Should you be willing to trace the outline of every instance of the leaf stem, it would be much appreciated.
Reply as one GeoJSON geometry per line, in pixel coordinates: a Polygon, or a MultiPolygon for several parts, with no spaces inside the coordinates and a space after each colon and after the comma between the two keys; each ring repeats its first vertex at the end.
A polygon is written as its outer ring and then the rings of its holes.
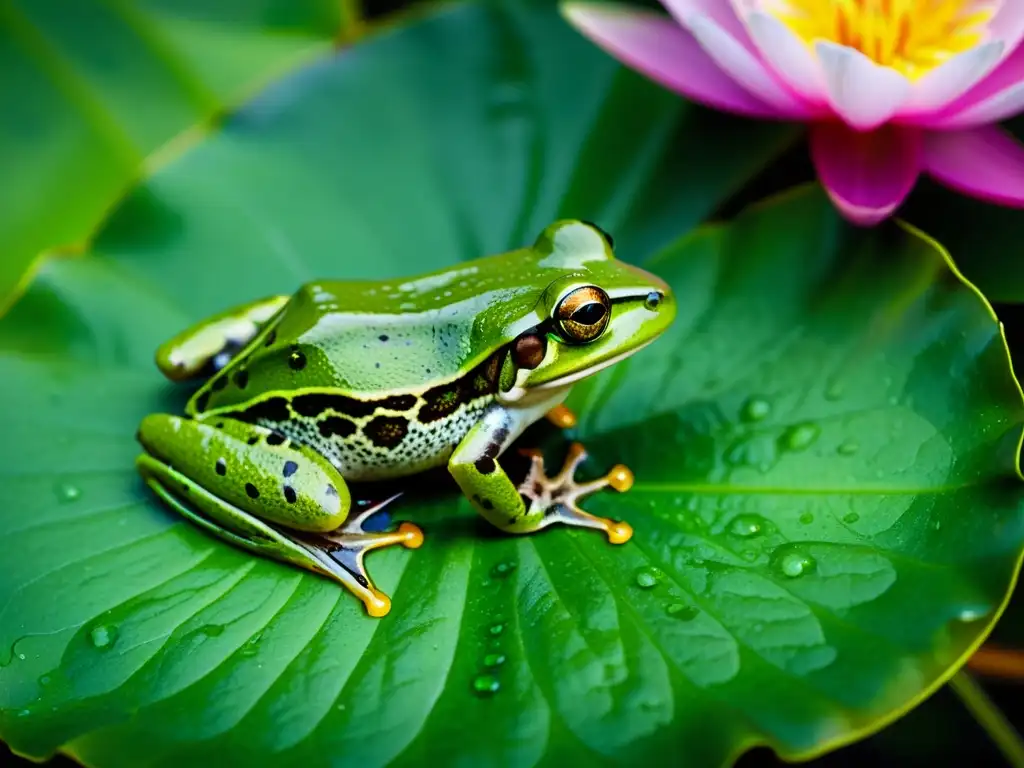
{"type": "Polygon", "coordinates": [[[996,706],[978,683],[967,673],[961,670],[950,681],[950,685],[967,709],[996,745],[1013,768],[1024,768],[1024,742],[1019,734],[1005,717],[1001,710],[996,706]]]}

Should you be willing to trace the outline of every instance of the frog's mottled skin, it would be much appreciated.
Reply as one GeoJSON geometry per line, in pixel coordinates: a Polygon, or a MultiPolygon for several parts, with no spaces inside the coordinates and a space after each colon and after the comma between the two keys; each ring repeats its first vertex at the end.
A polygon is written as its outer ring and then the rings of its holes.
{"type": "Polygon", "coordinates": [[[361,563],[366,549],[398,543],[417,547],[422,539],[417,527],[404,523],[396,533],[369,534],[360,528],[366,512],[351,520],[347,481],[380,480],[413,474],[446,464],[477,510],[495,525],[514,534],[535,531],[555,521],[604,529],[614,542],[629,538],[629,527],[590,516],[574,505],[578,496],[609,484],[624,489],[629,474],[621,467],[596,485],[577,486],[570,477],[582,454],[574,448],[568,469],[549,481],[536,458],[528,480],[517,489],[495,460],[529,424],[560,406],[573,382],[639,349],[667,328],[675,314],[670,289],[660,279],[614,258],[609,237],[591,224],[569,220],[550,225],[531,247],[480,259],[420,277],[373,282],[321,281],[305,285],[290,297],[272,297],[224,312],[168,341],[157,353],[158,366],[173,380],[210,376],[185,407],[187,418],[155,413],[144,420],[138,433],[145,450],[138,463],[149,484],[169,503],[211,531],[240,545],[335,576],[362,598],[373,615],[387,613],[388,599],[373,587],[361,563]],[[327,534],[331,552],[302,533],[327,534]]]}

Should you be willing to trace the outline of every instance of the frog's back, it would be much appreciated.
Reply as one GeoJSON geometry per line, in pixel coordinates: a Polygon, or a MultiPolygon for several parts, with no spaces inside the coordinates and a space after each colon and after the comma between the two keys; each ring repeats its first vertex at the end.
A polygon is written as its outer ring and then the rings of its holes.
{"type": "Polygon", "coordinates": [[[192,403],[195,414],[216,412],[254,423],[314,448],[334,463],[348,479],[379,479],[421,471],[444,463],[496,394],[507,341],[502,331],[488,324],[497,306],[518,302],[529,308],[540,298],[536,290],[502,288],[480,278],[474,263],[412,281],[346,282],[313,282],[300,288],[277,317],[231,363],[198,392],[192,403]]]}

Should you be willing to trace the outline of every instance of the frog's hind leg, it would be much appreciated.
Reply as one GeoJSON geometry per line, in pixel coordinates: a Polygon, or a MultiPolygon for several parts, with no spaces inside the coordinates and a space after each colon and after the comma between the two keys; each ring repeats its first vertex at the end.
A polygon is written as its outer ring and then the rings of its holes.
{"type": "Polygon", "coordinates": [[[250,343],[289,300],[289,296],[272,296],[234,307],[204,320],[180,333],[160,346],[156,354],[157,366],[165,376],[173,381],[183,381],[191,379],[208,377],[220,370],[242,349],[250,343]]]}
{"type": "Polygon", "coordinates": [[[414,549],[422,544],[422,531],[411,523],[402,523],[396,532],[367,533],[362,524],[392,498],[361,512],[349,519],[351,502],[347,484],[335,468],[319,454],[271,430],[222,416],[202,421],[156,413],[143,419],[138,437],[146,451],[135,462],[146,483],[173,509],[219,538],[267,557],[288,562],[334,578],[362,601],[371,617],[387,615],[391,601],[375,587],[362,562],[368,550],[398,544],[414,549]]]}

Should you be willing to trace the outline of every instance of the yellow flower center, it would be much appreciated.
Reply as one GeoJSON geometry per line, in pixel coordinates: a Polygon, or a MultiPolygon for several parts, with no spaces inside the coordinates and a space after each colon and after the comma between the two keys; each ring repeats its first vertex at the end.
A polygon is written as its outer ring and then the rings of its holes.
{"type": "Polygon", "coordinates": [[[788,0],[772,3],[774,14],[807,43],[826,40],[856,49],[877,63],[895,69],[911,79],[919,78],[956,54],[970,49],[986,39],[988,25],[995,12],[994,4],[968,0],[788,0]]]}

